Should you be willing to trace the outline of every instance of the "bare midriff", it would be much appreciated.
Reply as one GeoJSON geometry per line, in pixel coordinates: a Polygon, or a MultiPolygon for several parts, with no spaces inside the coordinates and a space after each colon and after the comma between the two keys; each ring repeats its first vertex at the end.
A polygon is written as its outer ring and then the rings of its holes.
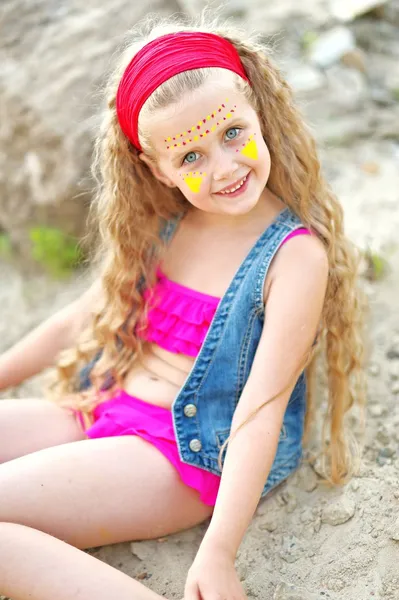
{"type": "Polygon", "coordinates": [[[191,369],[195,359],[193,357],[172,353],[162,348],[155,344],[150,344],[141,362],[137,362],[131,369],[127,375],[124,382],[123,388],[129,395],[134,396],[144,401],[169,409],[171,409],[173,402],[183,385],[191,369]]]}

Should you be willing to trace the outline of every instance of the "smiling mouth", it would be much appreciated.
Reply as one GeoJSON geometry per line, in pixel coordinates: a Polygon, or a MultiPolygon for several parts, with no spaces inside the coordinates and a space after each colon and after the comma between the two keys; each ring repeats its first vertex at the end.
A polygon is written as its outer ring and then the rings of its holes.
{"type": "Polygon", "coordinates": [[[249,174],[248,173],[245,177],[238,181],[235,185],[230,188],[226,188],[223,190],[216,193],[218,194],[223,194],[223,195],[232,193],[240,189],[245,183],[247,179],[249,174]]]}

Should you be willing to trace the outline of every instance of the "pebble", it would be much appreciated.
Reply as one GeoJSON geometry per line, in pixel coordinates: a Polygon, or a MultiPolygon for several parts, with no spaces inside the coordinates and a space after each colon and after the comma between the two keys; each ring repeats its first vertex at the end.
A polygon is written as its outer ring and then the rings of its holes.
{"type": "Polygon", "coordinates": [[[374,417],[378,417],[382,416],[384,412],[384,408],[379,404],[373,404],[369,406],[369,411],[371,416],[374,417]]]}
{"type": "Polygon", "coordinates": [[[258,527],[262,530],[266,530],[267,531],[272,532],[276,530],[279,524],[278,519],[275,514],[271,513],[267,514],[267,512],[262,518],[261,522],[258,527]]]}
{"type": "Polygon", "coordinates": [[[399,380],[397,380],[392,383],[391,388],[392,393],[396,395],[399,394],[399,380]]]}
{"type": "Polygon", "coordinates": [[[295,562],[302,557],[304,550],[301,541],[293,535],[287,535],[283,537],[282,544],[282,549],[280,552],[280,557],[284,560],[289,563],[295,562]]]}
{"type": "Polygon", "coordinates": [[[341,61],[345,66],[356,69],[363,73],[367,73],[366,63],[367,59],[365,53],[358,48],[353,49],[342,56],[341,61]]]}
{"type": "Polygon", "coordinates": [[[368,372],[371,376],[375,377],[379,376],[379,375],[381,371],[380,365],[376,363],[371,363],[368,368],[368,372]]]}
{"type": "Polygon", "coordinates": [[[337,500],[331,502],[325,506],[322,512],[321,518],[322,522],[328,524],[333,525],[337,525],[342,524],[346,522],[353,517],[356,509],[356,504],[352,497],[347,496],[343,496],[337,500]]]}
{"type": "Polygon", "coordinates": [[[399,337],[395,336],[394,340],[391,343],[391,345],[386,354],[387,358],[390,360],[394,360],[399,359],[399,337]]]}
{"type": "Polygon", "coordinates": [[[394,524],[391,527],[389,532],[390,538],[394,540],[395,541],[399,541],[399,517],[398,517],[394,524]]]}
{"type": "Polygon", "coordinates": [[[329,8],[332,15],[341,22],[349,22],[353,20],[357,17],[371,11],[372,10],[380,7],[389,0],[329,0],[329,8]]]}
{"type": "Polygon", "coordinates": [[[278,584],[273,596],[273,600],[316,600],[316,597],[308,592],[302,588],[297,588],[289,584],[283,582],[283,583],[278,584]]]}
{"type": "Polygon", "coordinates": [[[314,64],[320,67],[325,68],[332,65],[341,59],[346,54],[354,50],[356,46],[355,38],[351,30],[343,26],[339,26],[331,29],[320,35],[312,44],[310,50],[310,61],[314,64]]]}
{"type": "Polygon", "coordinates": [[[317,69],[309,65],[305,65],[295,69],[287,74],[287,80],[295,92],[299,93],[316,92],[325,88],[326,88],[326,80],[323,74],[317,69]]]}

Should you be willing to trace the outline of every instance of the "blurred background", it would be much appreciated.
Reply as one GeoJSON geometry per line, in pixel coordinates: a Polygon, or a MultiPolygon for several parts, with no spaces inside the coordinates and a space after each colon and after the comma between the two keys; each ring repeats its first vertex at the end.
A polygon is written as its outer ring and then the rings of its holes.
{"type": "MultiPolygon", "coordinates": [[[[91,189],[90,166],[93,142],[99,122],[102,83],[128,28],[148,13],[197,15],[207,4],[206,0],[153,0],[137,3],[126,0],[28,0],[2,0],[0,8],[0,219],[0,349],[8,346],[41,319],[75,297],[87,285],[83,270],[75,267],[85,259],[79,241],[84,233],[91,189]]],[[[325,174],[344,205],[347,231],[364,253],[366,270],[371,279],[378,279],[392,259],[398,234],[399,92],[399,0],[279,0],[231,0],[222,4],[213,1],[210,6],[248,29],[257,31],[270,46],[275,59],[293,88],[298,102],[317,140],[325,174]]]]}
{"type": "MultiPolygon", "coordinates": [[[[360,249],[362,257],[362,284],[370,301],[368,363],[369,389],[368,426],[362,475],[347,491],[360,517],[336,534],[330,528],[353,517],[345,498],[335,522],[320,529],[323,515],[321,507],[332,499],[323,492],[311,467],[300,471],[266,511],[260,512],[240,556],[239,571],[254,597],[264,598],[263,589],[275,600],[314,600],[315,596],[293,591],[280,578],[300,586],[302,575],[326,599],[380,598],[398,600],[399,521],[390,525],[399,497],[399,235],[399,0],[231,0],[224,3],[221,13],[251,30],[258,31],[273,50],[274,58],[293,88],[297,100],[316,138],[324,173],[343,205],[347,233],[360,249]],[[306,558],[299,569],[295,561],[306,558]]],[[[93,141],[99,122],[100,93],[104,77],[127,29],[149,12],[197,15],[207,3],[203,0],[2,0],[0,4],[0,353],[49,315],[79,295],[88,286],[79,240],[85,231],[85,222],[90,201],[90,166],[93,141]]],[[[149,543],[104,550],[97,555],[143,580],[152,577],[149,585],[161,593],[179,592],[199,530],[176,537],[178,545],[149,543]],[[166,565],[162,574],[158,565],[166,565]]],[[[0,397],[42,396],[40,377],[1,393],[0,397]]]]}

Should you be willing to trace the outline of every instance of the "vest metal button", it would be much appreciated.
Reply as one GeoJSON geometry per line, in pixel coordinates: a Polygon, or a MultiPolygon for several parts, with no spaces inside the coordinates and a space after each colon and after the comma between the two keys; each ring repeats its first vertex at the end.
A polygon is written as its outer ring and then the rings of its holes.
{"type": "Polygon", "coordinates": [[[190,449],[194,452],[198,452],[201,450],[202,446],[201,441],[198,439],[194,439],[190,441],[189,445],[190,449]]]}
{"type": "Polygon", "coordinates": [[[193,417],[196,415],[197,411],[197,409],[195,405],[193,404],[188,404],[184,407],[183,411],[185,416],[188,417],[193,417]]]}

